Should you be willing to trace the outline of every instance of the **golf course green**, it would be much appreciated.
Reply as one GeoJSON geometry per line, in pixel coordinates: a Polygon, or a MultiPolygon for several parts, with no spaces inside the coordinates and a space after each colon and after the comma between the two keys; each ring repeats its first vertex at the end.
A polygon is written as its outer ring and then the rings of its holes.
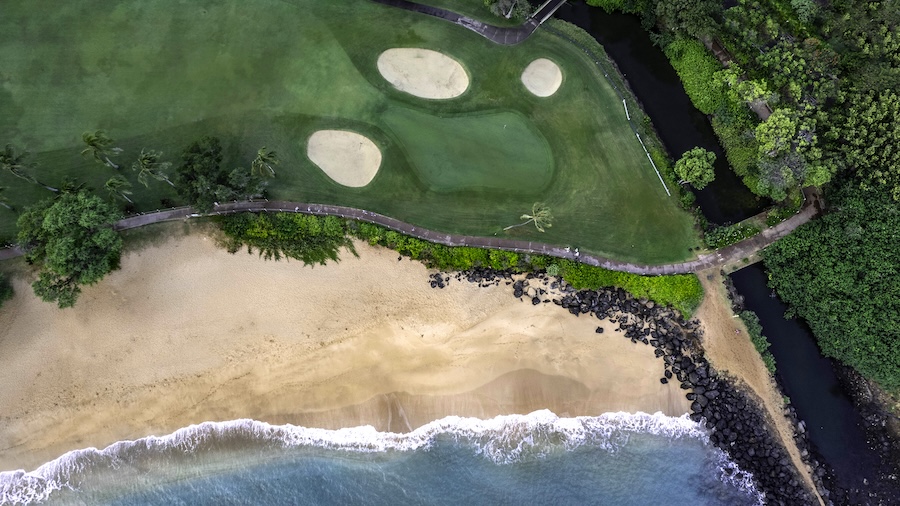
{"type": "MultiPolygon", "coordinates": [[[[578,48],[541,29],[519,46],[498,46],[468,30],[445,21],[364,0],[155,1],[123,0],[114,4],[93,0],[63,3],[35,0],[5,4],[0,29],[0,142],[31,152],[32,174],[38,181],[58,188],[70,177],[102,193],[105,180],[120,172],[133,183],[134,210],[147,211],[183,203],[167,183],[140,184],[131,166],[143,148],[162,151],[173,176],[183,148],[206,134],[221,138],[228,166],[247,166],[262,145],[276,152],[281,161],[267,191],[271,199],[344,205],[366,209],[438,231],[531,240],[570,246],[620,260],[654,264],[685,260],[698,243],[691,216],[664,190],[628,124],[619,98],[587,56],[578,48]],[[467,91],[454,99],[428,100],[398,90],[378,72],[378,56],[393,47],[437,50],[461,63],[470,79],[467,91]],[[307,158],[307,139],[318,130],[348,130],[366,136],[381,149],[382,162],[372,182],[357,188],[338,184],[307,158]],[[565,82],[552,96],[540,98],[527,91],[519,76],[537,58],[547,58],[561,67],[565,82]],[[82,156],[82,132],[103,129],[123,151],[112,157],[118,170],[82,156]],[[554,216],[553,226],[542,233],[529,226],[502,232],[539,201],[548,204],[554,216]]],[[[0,179],[8,204],[19,210],[53,193],[4,170],[0,179]]],[[[0,208],[0,239],[14,237],[16,213],[0,208]]]]}

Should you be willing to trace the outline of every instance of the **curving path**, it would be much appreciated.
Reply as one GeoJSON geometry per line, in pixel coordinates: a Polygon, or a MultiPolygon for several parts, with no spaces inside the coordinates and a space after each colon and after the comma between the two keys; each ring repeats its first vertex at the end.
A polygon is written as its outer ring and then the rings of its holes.
{"type": "Polygon", "coordinates": [[[405,0],[371,0],[378,3],[443,19],[473,31],[498,44],[505,45],[515,45],[526,39],[567,0],[548,0],[542,5],[521,25],[512,27],[501,27],[485,23],[442,8],[420,4],[405,0]]]}
{"type": "MultiPolygon", "coordinates": [[[[163,222],[180,220],[204,216],[230,214],[244,212],[291,212],[323,216],[337,216],[377,224],[413,237],[448,246],[467,246],[498,249],[522,253],[539,254],[568,259],[610,270],[646,275],[687,274],[740,261],[760,251],[808,221],[820,212],[821,204],[813,189],[804,189],[807,199],[800,212],[776,226],[763,230],[760,234],[714,252],[700,255],[694,260],[678,263],[659,265],[648,265],[618,261],[573,250],[569,247],[562,247],[534,241],[522,241],[493,237],[470,236],[442,233],[420,227],[377,213],[349,207],[282,201],[242,201],[216,205],[211,213],[201,214],[187,206],[128,217],[117,222],[112,226],[119,231],[126,230],[163,222]]],[[[0,261],[20,256],[24,253],[17,247],[0,250],[0,261]]]]}

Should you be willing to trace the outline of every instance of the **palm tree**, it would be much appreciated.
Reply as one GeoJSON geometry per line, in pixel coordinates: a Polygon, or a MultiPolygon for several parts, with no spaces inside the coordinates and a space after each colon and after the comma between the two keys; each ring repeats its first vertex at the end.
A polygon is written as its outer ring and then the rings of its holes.
{"type": "Polygon", "coordinates": [[[259,149],[256,157],[251,164],[251,173],[266,177],[275,177],[275,170],[273,165],[278,165],[279,161],[276,152],[268,150],[265,146],[259,149]]]}
{"type": "Polygon", "coordinates": [[[109,179],[105,184],[105,187],[112,197],[118,196],[133,204],[133,201],[127,196],[133,193],[130,189],[132,185],[123,175],[117,174],[109,179]]]}
{"type": "Polygon", "coordinates": [[[15,149],[12,145],[7,144],[2,152],[0,150],[0,169],[7,171],[14,175],[31,183],[37,184],[51,191],[58,192],[59,190],[44,184],[40,182],[26,171],[35,165],[25,161],[29,154],[26,150],[20,154],[16,154],[15,149]]]}
{"type": "Polygon", "coordinates": [[[132,170],[139,172],[138,177],[138,181],[146,187],[150,187],[148,178],[152,178],[158,181],[164,181],[174,188],[175,184],[170,180],[165,172],[172,164],[169,162],[158,162],[163,153],[155,151],[142,149],[138,160],[132,164],[132,170]]]}
{"type": "Polygon", "coordinates": [[[76,194],[87,188],[87,184],[83,182],[80,182],[77,178],[70,176],[66,176],[64,179],[63,184],[60,191],[64,194],[76,194]]]}
{"type": "Polygon", "coordinates": [[[543,232],[548,228],[552,226],[553,217],[549,207],[542,203],[533,203],[531,214],[523,214],[519,219],[526,219],[526,221],[522,223],[509,226],[502,229],[505,231],[517,227],[525,225],[532,222],[534,223],[538,231],[543,232]]]}
{"type": "Polygon", "coordinates": [[[98,162],[118,170],[119,166],[112,162],[109,157],[122,152],[122,148],[113,147],[114,140],[109,138],[104,131],[98,130],[95,132],[87,132],[83,133],[83,141],[87,146],[82,152],[82,156],[90,155],[98,162]]]}
{"type": "MultiPolygon", "coordinates": [[[[6,195],[0,195],[0,206],[2,206],[11,211],[15,212],[15,209],[13,207],[9,205],[8,200],[5,196],[6,195]]],[[[0,194],[6,190],[8,188],[4,187],[0,187],[0,194]]]]}

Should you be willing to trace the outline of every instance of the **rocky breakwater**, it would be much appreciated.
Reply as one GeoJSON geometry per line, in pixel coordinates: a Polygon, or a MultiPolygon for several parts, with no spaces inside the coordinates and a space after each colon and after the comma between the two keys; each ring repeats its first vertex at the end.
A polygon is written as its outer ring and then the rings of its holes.
{"type": "MultiPolygon", "coordinates": [[[[554,303],[577,317],[583,315],[617,323],[627,340],[655,347],[654,353],[664,363],[660,383],[678,382],[691,404],[691,419],[705,425],[710,433],[710,441],[723,451],[745,471],[752,473],[758,489],[763,493],[767,504],[796,506],[816,503],[758,403],[739,385],[739,381],[715,370],[705,358],[700,342],[701,332],[698,320],[686,320],[677,312],[649,301],[636,299],[622,289],[576,290],[560,279],[542,274],[517,275],[486,269],[478,269],[455,274],[455,278],[486,286],[504,283],[512,286],[515,297],[533,304],[554,303]]],[[[432,274],[431,286],[442,289],[452,278],[444,273],[432,274]]],[[[602,333],[604,328],[598,327],[597,332],[602,333]]]]}

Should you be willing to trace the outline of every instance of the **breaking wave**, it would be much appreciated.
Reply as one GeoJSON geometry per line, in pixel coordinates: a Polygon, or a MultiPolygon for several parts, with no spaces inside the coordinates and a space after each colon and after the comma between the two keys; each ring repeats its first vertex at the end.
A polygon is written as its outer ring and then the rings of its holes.
{"type": "Polygon", "coordinates": [[[206,422],[180,429],[171,434],[117,442],[103,449],[90,448],[72,451],[30,472],[20,471],[0,472],[0,504],[27,504],[44,501],[56,491],[64,489],[77,490],[80,479],[94,471],[126,467],[148,457],[160,458],[211,451],[237,445],[262,449],[312,447],[351,452],[409,452],[428,449],[439,439],[472,448],[475,453],[500,465],[543,457],[553,452],[568,451],[588,445],[616,453],[635,434],[654,434],[671,439],[692,438],[703,442],[716,452],[719,480],[759,497],[750,474],[739,469],[724,453],[710,446],[707,431],[686,416],[671,417],[658,413],[608,413],[594,417],[561,418],[546,409],[526,415],[507,415],[485,420],[452,416],[429,423],[409,433],[385,433],[368,426],[331,430],[285,425],[277,425],[246,419],[223,422],[206,422]]]}

